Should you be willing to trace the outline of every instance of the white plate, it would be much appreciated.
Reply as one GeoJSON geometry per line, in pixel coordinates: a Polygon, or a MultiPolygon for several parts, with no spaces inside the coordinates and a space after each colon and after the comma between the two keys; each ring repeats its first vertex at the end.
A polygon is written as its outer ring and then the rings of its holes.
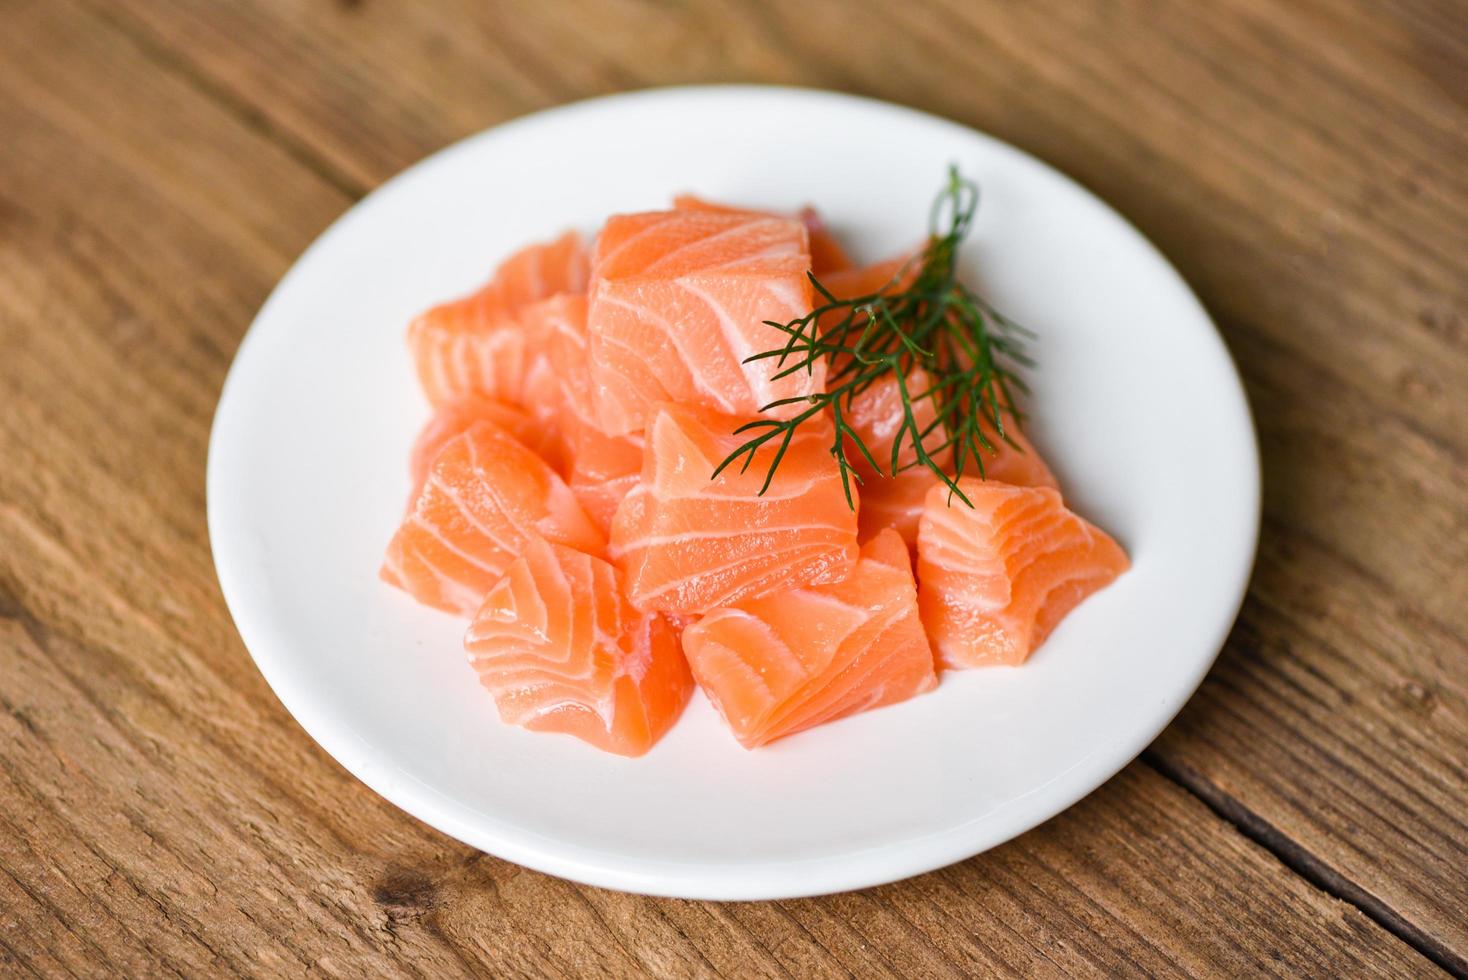
{"type": "Polygon", "coordinates": [[[456,839],[538,870],[597,885],[651,894],[724,899],[809,895],[882,883],[942,866],[996,845],[1060,812],[1117,772],[1157,735],[1201,682],[1235,617],[1252,563],[1260,515],[1257,451],[1246,402],[1230,358],[1202,307],[1167,261],[1121,217],[1066,177],[1006,144],[942,119],[873,101],[815,91],[751,87],[665,89],[594,100],[530,116],[462,141],[394,178],[347,213],[300,258],[258,315],[231,368],[214,424],[208,470],[209,526],[222,589],[247,647],[285,706],[327,751],[382,796],[456,839]],[[569,737],[531,734],[501,723],[463,658],[459,621],[422,609],[375,578],[380,556],[402,510],[409,442],[426,415],[403,341],[405,323],[423,307],[474,288],[512,248],[572,226],[592,231],[608,213],[662,207],[676,190],[772,209],[815,203],[862,259],[878,259],[918,240],[950,161],[980,182],[984,198],[964,265],[998,307],[1035,330],[1031,434],[1057,473],[1073,507],[1117,536],[1135,562],[1127,576],[1077,609],[1025,667],[948,674],[935,693],[744,752],[700,695],[654,751],[634,761],[600,753],[569,737]]]}

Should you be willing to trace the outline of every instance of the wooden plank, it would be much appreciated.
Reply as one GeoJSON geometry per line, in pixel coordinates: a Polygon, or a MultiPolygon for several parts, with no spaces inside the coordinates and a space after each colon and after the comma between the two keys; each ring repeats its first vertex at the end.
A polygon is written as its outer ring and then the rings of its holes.
{"type": "MultiPolygon", "coordinates": [[[[789,976],[847,972],[863,976],[1153,972],[1237,973],[1263,966],[1297,974],[1321,968],[1422,974],[1431,965],[1344,903],[1313,889],[1145,766],[1135,766],[1077,808],[1021,840],[956,867],[906,883],[824,899],[727,905],[647,899],[571,885],[447,843],[381,802],[305,746],[304,736],[278,718],[271,704],[231,706],[232,720],[250,720],[251,735],[188,718],[162,676],[136,664],[137,650],[161,661],[167,648],[132,608],[122,613],[117,636],[85,645],[65,635],[94,610],[45,623],[12,604],[0,635],[0,665],[9,681],[1,715],[0,800],[9,825],[0,837],[0,893],[6,893],[6,948],[19,965],[88,973],[100,967],[133,974],[320,970],[357,974],[387,967],[455,976],[489,969],[517,974],[789,976]],[[274,749],[282,762],[252,761],[274,749]]],[[[66,557],[24,554],[25,568],[41,572],[40,588],[97,584],[66,557]]],[[[222,681],[212,674],[190,677],[199,695],[219,700],[222,681]]],[[[28,543],[7,523],[4,540],[11,555],[28,543]]]]}
{"type": "Polygon", "coordinates": [[[1448,3],[1155,3],[1037,5],[934,3],[866,7],[854,32],[847,4],[574,6],[553,16],[445,2],[401,21],[377,5],[296,12],[285,0],[250,0],[220,17],[210,4],[156,5],[129,0],[112,17],[183,59],[190,71],[250,106],[307,151],[364,188],[440,144],[517,112],[626,85],[738,77],[839,86],[917,105],[978,125],[1054,161],[1115,203],[1174,258],[1219,319],[1248,383],[1264,445],[1267,516],[1263,557],[1239,631],[1202,695],[1154,750],[1159,766],[1284,835],[1404,929],[1440,941],[1439,955],[1468,970],[1468,780],[1468,675],[1461,667],[1468,630],[1468,398],[1468,177],[1456,162],[1468,154],[1468,112],[1461,7],[1448,3]],[[717,45],[688,43],[705,35],[738,39],[717,45]],[[349,123],[337,119],[347,99],[358,105],[349,123]]]}
{"type": "Polygon", "coordinates": [[[743,975],[1190,972],[1424,973],[1431,965],[1353,908],[1309,886],[1149,768],[1138,765],[1060,819],[990,854],[912,882],[827,899],[741,905],[650,900],[574,886],[473,853],[401,815],[330,763],[286,717],[241,649],[214,584],[202,514],[203,463],[210,413],[232,349],[265,293],[301,246],[347,203],[337,168],[300,162],[308,147],[247,116],[159,48],[70,3],[18,0],[0,12],[0,128],[8,137],[0,162],[0,386],[7,396],[0,428],[0,704],[0,964],[39,973],[422,973],[743,975]]]}

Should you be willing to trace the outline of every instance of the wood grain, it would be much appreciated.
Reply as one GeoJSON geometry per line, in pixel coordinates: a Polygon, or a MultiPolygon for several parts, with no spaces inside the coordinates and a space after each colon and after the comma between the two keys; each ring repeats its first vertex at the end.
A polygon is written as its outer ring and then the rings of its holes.
{"type": "Polygon", "coordinates": [[[1009,4],[860,5],[842,5],[573,3],[551,10],[539,5],[7,0],[0,20],[0,512],[0,967],[43,975],[251,973],[605,975],[1372,974],[1468,971],[1468,516],[1468,175],[1468,96],[1461,8],[1449,3],[1009,4]],[[233,349],[265,293],[303,246],[357,195],[442,143],[523,111],[627,86],[736,78],[827,85],[894,98],[973,123],[1045,156],[1104,194],[1166,249],[1214,311],[1247,380],[1264,444],[1267,520],[1259,567],[1238,629],[1202,692],[1142,762],[1058,820],[978,859],[907,883],[819,900],[738,905],[650,900],[569,885],[469,851],[383,804],[326,758],[285,715],[241,649],[215,587],[202,515],[208,420],[233,349]]]}

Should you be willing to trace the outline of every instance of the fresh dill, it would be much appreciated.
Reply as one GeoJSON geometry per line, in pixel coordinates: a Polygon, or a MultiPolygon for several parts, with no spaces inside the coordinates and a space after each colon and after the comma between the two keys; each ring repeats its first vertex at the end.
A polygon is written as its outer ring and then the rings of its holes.
{"type": "Polygon", "coordinates": [[[838,464],[848,505],[854,507],[851,480],[862,481],[852,451],[879,476],[891,476],[912,466],[925,466],[950,488],[951,494],[972,505],[956,483],[970,466],[983,476],[984,454],[996,452],[993,437],[1009,442],[1005,420],[1019,417],[1013,390],[1027,390],[1010,365],[1030,365],[1022,339],[1033,334],[1004,316],[957,278],[958,247],[968,233],[980,199],[977,185],[950,166],[947,184],[933,203],[928,243],[877,293],[838,299],[813,274],[809,276],[818,301],[811,313],[787,323],[765,322],[788,337],[783,346],[748,357],[746,363],[776,359],[775,379],[813,370],[819,361],[827,362],[826,391],[776,400],[764,406],[762,411],[799,403],[805,406],[788,420],[761,418],[734,430],[751,437],[721,462],[713,476],[743,458],[740,472],[746,471],[762,446],[776,445],[760,494],[769,486],[799,426],[829,410],[834,426],[833,454],[838,464]],[[889,375],[895,379],[904,415],[884,469],[849,421],[854,398],[889,375]],[[921,422],[914,406],[931,402],[932,420],[921,422]],[[908,390],[913,377],[927,378],[925,390],[908,390]],[[903,462],[903,446],[911,447],[911,458],[903,462]],[[942,464],[951,449],[951,463],[942,464]]]}

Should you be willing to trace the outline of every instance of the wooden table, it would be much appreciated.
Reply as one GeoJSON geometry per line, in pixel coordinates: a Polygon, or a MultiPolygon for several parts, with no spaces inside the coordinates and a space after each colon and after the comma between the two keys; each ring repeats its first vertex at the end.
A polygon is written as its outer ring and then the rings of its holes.
{"type": "Polygon", "coordinates": [[[1147,973],[1369,975],[1468,974],[1468,15],[1461,0],[958,2],[421,3],[380,0],[0,0],[0,974],[633,974],[761,976],[1147,973]],[[987,130],[1060,166],[1117,206],[1173,258],[1215,316],[1246,378],[1263,445],[1266,509],[1259,564],[1240,622],[1202,691],[1142,758],[1067,814],[997,850],[914,881],[824,899],[747,904],[652,900],[566,884],[472,851],[406,817],[349,777],[295,726],[249,662],[217,590],[205,528],[203,479],[209,420],[235,346],[272,284],[325,225],[384,178],[449,141],[521,113],[604,92],[670,82],[760,80],[841,88],[926,108],[987,130]]]}

